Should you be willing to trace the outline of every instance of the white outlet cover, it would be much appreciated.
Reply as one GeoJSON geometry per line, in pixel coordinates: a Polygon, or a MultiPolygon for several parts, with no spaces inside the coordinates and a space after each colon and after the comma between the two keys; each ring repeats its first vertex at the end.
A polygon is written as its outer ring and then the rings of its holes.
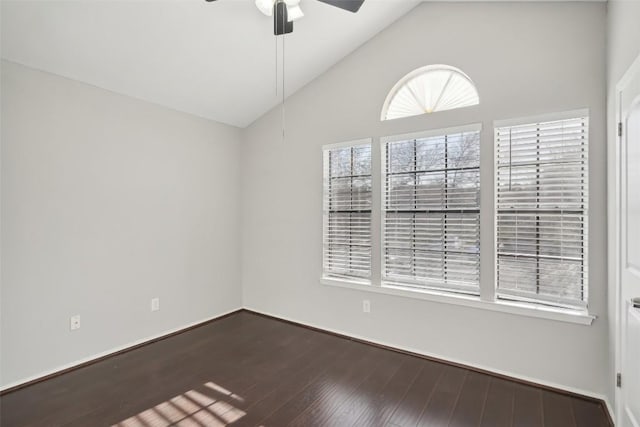
{"type": "Polygon", "coordinates": [[[70,330],[76,330],[80,328],[80,315],[75,315],[70,318],[70,330]]]}
{"type": "Polygon", "coordinates": [[[363,300],[363,312],[368,313],[370,313],[371,309],[371,307],[370,300],[363,300]]]}
{"type": "Polygon", "coordinates": [[[156,297],[151,300],[151,311],[157,311],[160,309],[160,305],[159,298],[156,297]]]}

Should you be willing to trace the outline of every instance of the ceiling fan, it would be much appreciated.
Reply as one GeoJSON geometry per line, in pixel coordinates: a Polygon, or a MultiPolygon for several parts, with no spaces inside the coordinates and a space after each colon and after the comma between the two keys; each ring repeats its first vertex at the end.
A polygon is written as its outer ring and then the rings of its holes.
{"type": "MultiPolygon", "coordinates": [[[[258,9],[267,16],[273,16],[274,22],[274,35],[281,35],[293,32],[293,21],[294,21],[304,16],[299,4],[301,0],[254,0],[258,9]]],[[[359,10],[365,0],[317,0],[323,3],[348,11],[355,13],[359,10]]],[[[217,0],[205,0],[209,3],[217,0]]]]}

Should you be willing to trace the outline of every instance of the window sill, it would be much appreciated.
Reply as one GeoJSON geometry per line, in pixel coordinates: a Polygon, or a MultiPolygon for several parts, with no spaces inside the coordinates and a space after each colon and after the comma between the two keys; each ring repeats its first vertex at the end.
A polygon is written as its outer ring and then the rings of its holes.
{"type": "Polygon", "coordinates": [[[323,278],[319,281],[324,285],[347,288],[384,294],[464,306],[519,315],[584,325],[591,325],[596,316],[589,314],[585,311],[561,309],[529,303],[506,301],[483,301],[477,296],[457,294],[453,294],[431,290],[409,289],[400,286],[389,284],[378,286],[361,282],[342,279],[328,278],[323,278]]]}

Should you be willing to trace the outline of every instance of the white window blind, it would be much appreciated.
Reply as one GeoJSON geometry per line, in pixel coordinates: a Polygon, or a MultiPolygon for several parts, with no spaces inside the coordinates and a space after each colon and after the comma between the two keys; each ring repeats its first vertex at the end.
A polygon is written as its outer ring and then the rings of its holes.
{"type": "Polygon", "coordinates": [[[325,277],[364,280],[369,281],[371,273],[371,143],[369,139],[366,143],[342,144],[337,147],[327,147],[324,151],[324,204],[323,273],[325,277]]]}
{"type": "Polygon", "coordinates": [[[480,219],[479,200],[480,191],[479,158],[480,125],[452,131],[433,132],[426,136],[411,138],[391,138],[383,144],[383,199],[382,277],[385,283],[412,287],[479,294],[479,249],[480,219]]]}
{"type": "Polygon", "coordinates": [[[497,127],[495,131],[496,149],[497,275],[497,298],[528,301],[569,308],[587,308],[587,217],[588,195],[588,114],[582,111],[580,116],[536,123],[497,127]]]}
{"type": "Polygon", "coordinates": [[[438,64],[419,68],[406,75],[393,87],[384,103],[380,120],[388,120],[466,107],[480,104],[477,90],[469,77],[459,69],[448,65],[438,64]]]}

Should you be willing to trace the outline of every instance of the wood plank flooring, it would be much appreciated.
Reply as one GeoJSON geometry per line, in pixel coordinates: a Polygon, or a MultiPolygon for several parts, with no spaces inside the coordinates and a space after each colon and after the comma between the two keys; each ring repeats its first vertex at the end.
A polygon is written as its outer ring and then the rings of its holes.
{"type": "Polygon", "coordinates": [[[184,426],[455,426],[459,427],[476,426],[586,427],[609,426],[608,418],[599,404],[477,372],[376,347],[246,312],[240,312],[183,333],[10,393],[0,397],[0,423],[1,427],[24,426],[125,426],[129,427],[184,426]]]}

